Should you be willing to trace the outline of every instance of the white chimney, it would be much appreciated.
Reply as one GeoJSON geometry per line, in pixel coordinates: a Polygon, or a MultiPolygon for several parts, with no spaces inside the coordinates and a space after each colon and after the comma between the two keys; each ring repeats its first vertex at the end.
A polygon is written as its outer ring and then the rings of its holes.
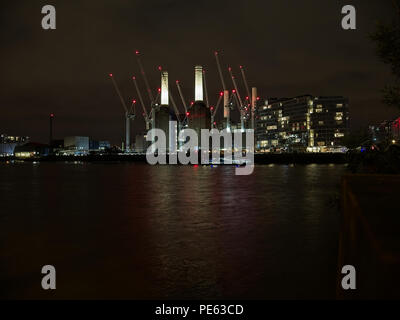
{"type": "Polygon", "coordinates": [[[162,71],[161,74],[161,105],[169,105],[168,84],[168,72],[166,71],[162,71]]]}
{"type": "Polygon", "coordinates": [[[203,67],[201,66],[195,66],[195,101],[203,101],[203,67]]]}

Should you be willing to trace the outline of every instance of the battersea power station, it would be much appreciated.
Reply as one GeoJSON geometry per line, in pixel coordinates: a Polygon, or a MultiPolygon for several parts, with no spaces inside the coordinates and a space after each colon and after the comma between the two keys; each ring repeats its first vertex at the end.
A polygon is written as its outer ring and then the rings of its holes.
{"type": "Polygon", "coordinates": [[[349,106],[348,99],[341,96],[321,97],[309,95],[304,95],[291,98],[269,98],[262,100],[257,96],[257,88],[248,85],[244,67],[239,65],[241,79],[236,78],[231,67],[227,68],[229,78],[231,86],[227,86],[221,66],[218,51],[214,53],[221,86],[217,102],[211,106],[207,90],[206,73],[202,65],[194,65],[194,100],[188,104],[184,95],[179,81],[175,81],[176,89],[179,94],[179,99],[174,99],[169,82],[168,72],[159,67],[161,82],[160,88],[156,91],[151,88],[141,61],[139,52],[136,51],[137,60],[148,97],[146,102],[139,88],[138,79],[134,76],[132,77],[136,90],[138,101],[132,100],[130,109],[122,96],[114,76],[110,74],[114,86],[125,112],[125,139],[122,148],[125,153],[144,153],[152,142],[146,141],[148,130],[153,128],[162,130],[166,136],[166,153],[170,150],[178,150],[180,146],[178,139],[179,132],[185,128],[193,129],[199,138],[199,145],[201,145],[201,129],[214,129],[236,132],[241,131],[243,139],[243,149],[246,145],[245,140],[247,130],[254,130],[254,144],[255,152],[344,152],[343,139],[348,132],[349,114],[349,106]],[[131,125],[136,119],[136,103],[140,103],[147,130],[136,135],[134,144],[131,139],[131,125]],[[172,149],[170,143],[176,144],[172,149]]]}

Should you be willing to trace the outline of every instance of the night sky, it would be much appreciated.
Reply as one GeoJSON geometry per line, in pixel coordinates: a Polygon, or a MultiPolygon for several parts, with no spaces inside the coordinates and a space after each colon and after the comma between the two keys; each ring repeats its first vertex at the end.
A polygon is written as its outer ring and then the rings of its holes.
{"type": "MultiPolygon", "coordinates": [[[[142,60],[154,91],[160,86],[158,65],[169,71],[170,87],[179,106],[183,111],[174,81],[180,79],[186,100],[191,101],[194,95],[193,65],[200,64],[206,68],[210,103],[215,104],[221,88],[213,52],[219,50],[223,67],[231,66],[239,79],[239,65],[245,66],[249,85],[258,87],[260,97],[290,97],[309,93],[315,95],[344,95],[350,99],[351,124],[353,129],[396,116],[399,112],[382,104],[380,91],[391,78],[389,67],[381,63],[375,55],[374,45],[368,37],[378,20],[390,21],[394,17],[390,0],[349,1],[325,0],[295,1],[291,0],[227,1],[152,0],[138,1],[119,0],[75,1],[20,1],[1,0],[1,42],[0,133],[30,136],[33,141],[48,142],[48,114],[55,112],[55,139],[70,135],[82,135],[119,144],[124,138],[124,113],[108,75],[112,71],[126,100],[137,98],[131,78],[133,74],[137,74],[145,101],[148,101],[134,52],[138,49],[142,54],[142,60]],[[357,31],[346,31],[341,28],[341,7],[351,3],[357,8],[357,31]],[[57,29],[50,31],[41,29],[41,7],[47,4],[55,5],[57,12],[57,29]]],[[[145,128],[138,104],[134,133],[145,128]]],[[[225,81],[232,88],[230,79],[225,71],[225,81]]]]}

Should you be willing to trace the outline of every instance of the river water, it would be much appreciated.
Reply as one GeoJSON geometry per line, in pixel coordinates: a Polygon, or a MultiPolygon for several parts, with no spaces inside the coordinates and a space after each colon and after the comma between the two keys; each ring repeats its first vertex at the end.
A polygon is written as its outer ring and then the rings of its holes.
{"type": "Polygon", "coordinates": [[[342,165],[273,165],[257,166],[251,176],[235,176],[234,167],[154,166],[137,163],[8,163],[0,163],[0,298],[36,298],[79,299],[83,298],[162,299],[214,299],[218,298],[281,299],[335,298],[339,216],[338,201],[340,178],[346,168],[342,165]],[[48,264],[56,266],[57,290],[41,290],[41,267],[48,264]]]}

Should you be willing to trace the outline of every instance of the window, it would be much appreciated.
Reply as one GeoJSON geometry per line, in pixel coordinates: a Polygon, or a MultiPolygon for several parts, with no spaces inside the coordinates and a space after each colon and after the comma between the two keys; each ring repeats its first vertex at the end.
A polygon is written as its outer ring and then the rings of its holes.
{"type": "Polygon", "coordinates": [[[336,112],[335,120],[340,121],[343,119],[343,112],[336,112]]]}

